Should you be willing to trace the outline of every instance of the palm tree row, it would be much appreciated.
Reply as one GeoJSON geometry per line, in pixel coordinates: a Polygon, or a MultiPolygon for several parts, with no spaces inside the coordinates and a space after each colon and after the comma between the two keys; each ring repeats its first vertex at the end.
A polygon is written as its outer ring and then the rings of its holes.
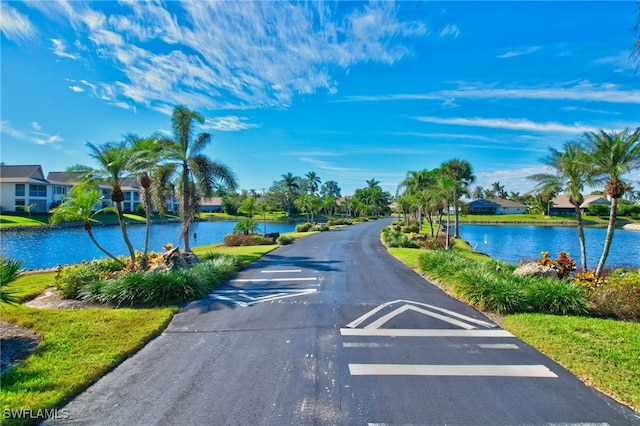
{"type": "Polygon", "coordinates": [[[550,172],[529,176],[538,183],[537,188],[543,192],[551,193],[563,191],[568,195],[571,203],[575,207],[577,227],[581,250],[581,264],[583,271],[587,271],[586,250],[582,221],[581,205],[584,200],[583,193],[585,186],[604,185],[604,190],[611,203],[606,236],[601,257],[595,271],[596,276],[601,276],[610,248],[614,233],[618,201],[630,188],[630,184],[622,179],[624,175],[640,166],[640,127],[633,131],[629,129],[609,132],[601,131],[585,133],[581,140],[566,142],[561,151],[550,148],[550,154],[543,160],[550,172]]]}
{"type": "Polygon", "coordinates": [[[95,206],[101,199],[101,195],[96,189],[98,184],[105,182],[111,186],[110,200],[115,204],[119,223],[130,257],[130,264],[135,264],[136,253],[128,237],[122,204],[124,200],[123,183],[125,179],[136,178],[142,188],[147,227],[141,266],[146,266],[151,212],[154,206],[162,215],[167,209],[166,201],[176,195],[179,199],[178,209],[182,223],[181,235],[185,252],[190,252],[190,226],[198,210],[200,197],[211,197],[222,186],[234,190],[237,186],[236,177],[226,165],[208,158],[203,152],[212,140],[209,133],[195,134],[195,123],[204,123],[204,116],[180,104],[174,110],[171,119],[173,134],[171,138],[157,134],[145,139],[130,134],[121,142],[110,142],[97,146],[91,143],[87,143],[92,158],[96,160],[99,167],[75,166],[68,170],[81,175],[80,184],[71,192],[70,197],[53,213],[52,223],[70,220],[82,220],[93,242],[104,252],[115,259],[99,245],[93,236],[90,225],[95,206]]]}
{"type": "MultiPolygon", "coordinates": [[[[459,220],[458,213],[460,209],[460,200],[462,196],[469,195],[469,185],[474,182],[475,178],[472,167],[468,161],[455,158],[441,164],[441,167],[430,170],[409,171],[406,178],[401,182],[398,188],[398,204],[405,214],[405,217],[414,216],[418,224],[419,229],[422,229],[424,216],[428,221],[432,237],[437,237],[439,230],[439,224],[446,209],[447,215],[447,229],[449,229],[449,213],[452,207],[455,215],[454,230],[454,237],[459,238],[459,220]]],[[[447,247],[449,247],[449,232],[447,232],[447,247]]]]}

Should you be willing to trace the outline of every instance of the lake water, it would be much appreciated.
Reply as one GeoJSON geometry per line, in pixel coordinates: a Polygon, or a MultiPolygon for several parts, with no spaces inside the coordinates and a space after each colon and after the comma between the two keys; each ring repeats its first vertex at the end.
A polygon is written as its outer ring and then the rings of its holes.
{"type": "MultiPolygon", "coordinates": [[[[513,225],[480,225],[460,224],[460,236],[479,251],[487,254],[493,258],[516,264],[523,260],[540,259],[542,251],[548,251],[552,258],[556,258],[560,251],[566,251],[580,266],[580,249],[576,227],[552,226],[513,225]]],[[[621,266],[640,267],[640,231],[634,231],[616,228],[606,263],[607,267],[621,266]]],[[[606,228],[584,228],[588,268],[595,269],[600,258],[606,234],[606,228]]]]}
{"type": "MultiPolygon", "coordinates": [[[[3,230],[0,235],[2,255],[23,261],[25,269],[36,269],[49,268],[61,265],[78,263],[84,260],[91,260],[107,257],[95,245],[82,227],[74,228],[53,229],[3,230]]],[[[225,235],[231,233],[236,222],[198,222],[191,226],[191,246],[212,244],[222,242],[225,235]],[[194,243],[193,232],[197,232],[197,239],[194,243]]],[[[167,224],[155,224],[151,226],[149,245],[149,251],[163,252],[162,246],[170,242],[175,246],[184,247],[179,235],[181,226],[180,222],[167,224]]],[[[112,254],[128,256],[128,251],[122,237],[119,226],[96,226],[92,230],[98,242],[112,254]]],[[[143,251],[145,225],[130,225],[127,231],[135,250],[143,251]]],[[[281,232],[292,232],[296,224],[266,223],[266,233],[281,232]]],[[[263,233],[263,224],[259,221],[258,232],[263,233]]]]}

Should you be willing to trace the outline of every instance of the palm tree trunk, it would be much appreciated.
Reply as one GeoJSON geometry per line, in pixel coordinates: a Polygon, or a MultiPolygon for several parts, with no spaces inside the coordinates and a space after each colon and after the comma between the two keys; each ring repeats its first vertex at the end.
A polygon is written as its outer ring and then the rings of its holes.
{"type": "Polygon", "coordinates": [[[617,198],[611,197],[611,202],[610,213],[606,236],[603,251],[595,273],[596,276],[601,276],[604,265],[606,261],[611,244],[613,236],[615,224],[617,207],[617,198]]]}
{"type": "Polygon", "coordinates": [[[141,261],[140,266],[142,270],[146,270],[148,266],[148,250],[150,233],[151,219],[151,203],[150,194],[147,188],[144,193],[145,199],[145,215],[146,219],[145,230],[145,236],[143,254],[141,261]]]}
{"type": "Polygon", "coordinates": [[[126,266],[123,262],[105,249],[99,244],[92,232],[91,228],[88,229],[84,228],[86,229],[89,236],[93,243],[104,253],[111,258],[117,261],[122,264],[123,267],[126,266]]]}
{"type": "Polygon", "coordinates": [[[446,249],[449,249],[450,247],[450,211],[448,203],[447,205],[447,218],[446,237],[446,249]]]}
{"type": "Polygon", "coordinates": [[[582,221],[582,212],[579,205],[575,205],[576,219],[576,223],[581,253],[581,263],[582,271],[585,272],[587,271],[586,244],[585,245],[584,231],[582,221]]]}
{"type": "Polygon", "coordinates": [[[130,256],[130,263],[132,264],[136,261],[136,256],[135,251],[131,243],[127,233],[121,202],[116,202],[116,206],[118,213],[118,217],[119,223],[124,240],[129,252],[130,256]]]}
{"type": "Polygon", "coordinates": [[[183,196],[182,205],[182,220],[183,224],[182,231],[182,237],[184,242],[185,248],[184,247],[185,252],[190,252],[189,231],[189,227],[191,220],[191,212],[189,211],[190,207],[189,180],[189,170],[187,161],[183,161],[183,172],[182,181],[183,185],[182,198],[183,196]]]}
{"type": "Polygon", "coordinates": [[[458,200],[454,200],[453,207],[454,205],[454,238],[459,238],[459,223],[458,200]]]}

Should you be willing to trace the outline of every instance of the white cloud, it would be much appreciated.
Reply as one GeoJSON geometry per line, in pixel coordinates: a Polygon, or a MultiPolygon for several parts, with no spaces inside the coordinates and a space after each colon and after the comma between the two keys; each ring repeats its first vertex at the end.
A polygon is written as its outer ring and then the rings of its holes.
{"type": "Polygon", "coordinates": [[[543,123],[535,122],[525,119],[483,118],[477,117],[471,118],[457,117],[453,118],[431,117],[415,117],[416,120],[429,123],[450,125],[479,127],[496,128],[508,130],[522,130],[538,132],[550,132],[575,134],[599,130],[596,128],[578,123],[570,124],[569,125],[555,122],[545,122],[543,123]]]}
{"type": "Polygon", "coordinates": [[[4,1],[0,1],[0,29],[7,39],[17,42],[27,41],[35,38],[37,34],[36,29],[28,18],[28,17],[21,13],[4,1]]]}
{"type": "Polygon", "coordinates": [[[494,182],[499,182],[505,187],[505,191],[509,192],[518,192],[522,195],[532,191],[535,186],[535,182],[528,179],[528,176],[539,173],[546,173],[547,171],[543,165],[538,166],[523,166],[510,169],[498,169],[489,171],[475,172],[476,180],[472,186],[481,186],[486,189],[490,188],[494,182]]]}
{"type": "Polygon", "coordinates": [[[82,87],[76,86],[68,86],[70,90],[74,91],[75,92],[80,93],[85,91],[82,87]]]}
{"type": "MultiPolygon", "coordinates": [[[[260,107],[288,107],[295,97],[323,90],[330,94],[337,93],[337,85],[330,72],[338,67],[344,69],[361,62],[395,63],[412,52],[404,43],[406,38],[425,36],[428,32],[422,21],[402,22],[398,20],[395,5],[387,2],[369,4],[349,3],[351,12],[336,20],[338,5],[313,2],[302,4],[283,2],[149,2],[121,1],[120,6],[131,9],[129,13],[107,15],[91,9],[87,3],[68,2],[35,6],[51,17],[66,17],[83,41],[88,39],[92,49],[106,60],[114,61],[125,76],[115,81],[98,84],[110,88],[114,98],[151,105],[186,103],[194,108],[241,109],[260,107]]],[[[98,1],[92,7],[100,8],[98,1]]]]}
{"type": "Polygon", "coordinates": [[[497,56],[499,58],[508,58],[526,55],[530,54],[537,51],[541,49],[541,47],[539,46],[532,46],[534,47],[521,48],[508,51],[502,54],[497,56]]]}
{"type": "Polygon", "coordinates": [[[232,116],[227,116],[223,117],[219,117],[212,119],[206,119],[205,124],[201,127],[206,130],[211,129],[221,131],[237,131],[259,127],[255,124],[247,123],[248,118],[244,117],[232,116]]]}
{"type": "Polygon", "coordinates": [[[439,36],[441,38],[451,37],[452,38],[456,38],[458,37],[460,33],[460,29],[455,25],[451,24],[452,25],[447,25],[444,29],[440,31],[439,36]]]}
{"type": "Polygon", "coordinates": [[[50,39],[53,44],[53,46],[54,54],[60,57],[63,57],[71,59],[76,60],[80,58],[78,55],[71,54],[66,51],[66,45],[65,45],[63,40],[59,39],[50,39]]]}
{"type": "Polygon", "coordinates": [[[351,96],[344,101],[361,102],[420,100],[436,100],[446,102],[451,102],[456,99],[462,98],[471,99],[525,99],[582,101],[591,102],[640,104],[640,90],[626,88],[611,84],[595,84],[588,81],[564,83],[542,87],[525,87],[499,88],[478,84],[463,84],[457,89],[447,90],[417,94],[395,94],[372,96],[351,96]]]}
{"type": "Polygon", "coordinates": [[[15,129],[8,120],[2,120],[0,124],[0,132],[16,139],[40,145],[54,145],[64,140],[58,135],[60,134],[52,135],[40,132],[41,127],[37,122],[33,122],[32,127],[36,130],[26,130],[26,131],[15,129]]]}

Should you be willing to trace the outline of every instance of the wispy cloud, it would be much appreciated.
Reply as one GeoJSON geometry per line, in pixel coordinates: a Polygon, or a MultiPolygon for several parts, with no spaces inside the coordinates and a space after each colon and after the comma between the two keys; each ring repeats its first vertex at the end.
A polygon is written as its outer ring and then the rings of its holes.
{"type": "Polygon", "coordinates": [[[447,38],[445,37],[457,38],[460,34],[460,30],[456,25],[452,24],[450,24],[440,31],[439,36],[439,38],[447,38]]]}
{"type": "Polygon", "coordinates": [[[509,58],[526,55],[533,53],[541,49],[541,47],[539,46],[533,46],[531,47],[520,48],[516,49],[510,50],[502,54],[497,56],[499,58],[509,58]]]}
{"type": "Polygon", "coordinates": [[[54,145],[63,141],[63,139],[58,135],[52,135],[41,132],[41,126],[36,122],[31,123],[34,130],[19,130],[14,128],[9,121],[3,119],[0,123],[0,132],[16,139],[25,141],[39,145],[54,145]]]}
{"type": "MultiPolygon", "coordinates": [[[[126,13],[102,13],[99,2],[91,5],[77,2],[33,5],[51,18],[64,17],[70,22],[82,44],[88,45],[106,61],[113,61],[124,75],[116,81],[92,82],[106,92],[111,92],[111,102],[139,103],[158,108],[162,105],[188,104],[195,108],[242,109],[261,107],[288,107],[296,97],[324,90],[329,94],[336,94],[338,87],[331,70],[346,69],[355,64],[364,62],[395,63],[412,52],[404,42],[408,38],[428,35],[427,27],[419,20],[403,22],[398,19],[394,3],[384,2],[368,4],[350,3],[352,11],[336,20],[338,5],[315,2],[302,4],[283,2],[170,2],[166,3],[123,1],[120,6],[131,9],[126,13]]],[[[61,42],[55,51],[58,56],[73,57],[61,42]]],[[[458,29],[451,27],[447,30],[452,37],[458,29]]]]}
{"type": "Polygon", "coordinates": [[[524,194],[532,190],[535,183],[527,178],[534,174],[547,172],[543,165],[537,166],[517,166],[511,169],[505,169],[503,164],[495,165],[496,169],[489,171],[476,173],[476,181],[473,185],[478,185],[486,188],[490,188],[494,182],[499,182],[504,185],[507,192],[517,192],[524,194]]]}
{"type": "Polygon", "coordinates": [[[85,91],[85,89],[79,86],[68,86],[70,90],[75,91],[73,92],[81,93],[85,91]]]}
{"type": "Polygon", "coordinates": [[[36,29],[27,16],[24,15],[4,1],[0,1],[0,29],[7,39],[17,42],[27,41],[35,38],[38,35],[36,29]]]}
{"type": "Polygon", "coordinates": [[[200,127],[206,130],[211,129],[221,131],[236,131],[245,130],[251,128],[255,128],[259,125],[246,122],[249,119],[246,117],[241,117],[232,115],[232,116],[219,117],[211,119],[206,119],[204,125],[200,127]]]}
{"type": "Polygon", "coordinates": [[[593,131],[597,131],[597,128],[578,123],[570,124],[565,124],[554,122],[535,122],[525,119],[484,118],[475,117],[471,118],[457,117],[453,118],[431,117],[415,117],[416,120],[429,123],[462,126],[494,128],[509,130],[522,130],[538,132],[573,133],[573,134],[593,131]]]}
{"type": "Polygon", "coordinates": [[[63,40],[59,39],[51,39],[51,41],[53,45],[54,54],[57,56],[71,59],[75,60],[79,59],[79,56],[67,52],[66,50],[66,46],[63,40]]]}
{"type": "Polygon", "coordinates": [[[595,84],[588,81],[551,85],[543,87],[495,87],[479,84],[464,84],[456,89],[414,94],[395,94],[364,96],[350,96],[341,102],[372,102],[418,100],[435,100],[445,102],[451,102],[456,99],[523,99],[579,101],[629,104],[640,104],[640,90],[633,88],[626,88],[611,84],[595,84]]]}

